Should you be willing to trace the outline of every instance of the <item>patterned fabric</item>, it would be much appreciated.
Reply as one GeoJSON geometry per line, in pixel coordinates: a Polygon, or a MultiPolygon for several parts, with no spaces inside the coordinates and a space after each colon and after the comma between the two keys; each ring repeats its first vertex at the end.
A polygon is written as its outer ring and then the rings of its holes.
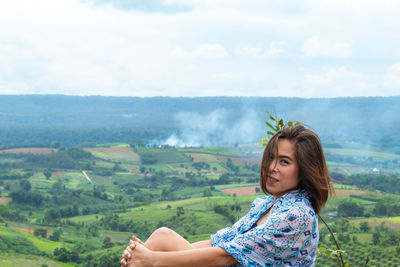
{"type": "Polygon", "coordinates": [[[272,208],[272,212],[265,222],[258,225],[256,223],[272,206],[274,199],[272,195],[255,199],[252,204],[249,212],[232,226],[220,230],[215,234],[211,236],[212,245],[221,247],[239,262],[238,266],[252,266],[256,267],[281,266],[314,266],[318,244],[319,237],[317,217],[309,201],[310,196],[297,190],[294,190],[278,198],[272,208]]]}

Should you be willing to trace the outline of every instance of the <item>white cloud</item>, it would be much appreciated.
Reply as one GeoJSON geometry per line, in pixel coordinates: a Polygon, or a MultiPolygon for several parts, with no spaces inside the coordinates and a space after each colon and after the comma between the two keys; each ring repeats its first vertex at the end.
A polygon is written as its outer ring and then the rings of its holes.
{"type": "Polygon", "coordinates": [[[0,52],[0,93],[52,93],[153,96],[158,95],[183,96],[224,95],[283,96],[324,96],[324,86],[332,88],[331,96],[395,94],[396,79],[395,68],[387,69],[397,55],[400,39],[397,33],[400,26],[400,2],[392,0],[355,0],[350,2],[344,0],[326,1],[306,0],[296,4],[291,0],[256,0],[252,1],[232,0],[163,0],[167,4],[176,4],[190,7],[175,13],[117,9],[112,5],[93,5],[91,0],[15,0],[0,2],[0,52]],[[378,84],[388,90],[376,90],[378,84]],[[359,76],[350,76],[347,72],[355,72],[359,76]],[[347,66],[344,70],[337,66],[347,66]]]}
{"type": "Polygon", "coordinates": [[[337,58],[345,58],[351,56],[352,53],[350,44],[343,42],[332,42],[322,39],[317,36],[313,37],[305,41],[301,50],[303,54],[307,57],[316,57],[337,58]]]}
{"type": "Polygon", "coordinates": [[[303,81],[303,85],[308,95],[303,95],[310,97],[314,96],[325,97],[332,97],[336,95],[349,96],[360,96],[366,93],[365,90],[365,84],[359,81],[366,78],[359,73],[355,71],[348,70],[346,66],[342,66],[335,68],[325,68],[322,73],[316,74],[305,74],[303,81]]]}
{"type": "Polygon", "coordinates": [[[323,86],[332,85],[339,82],[339,81],[349,79],[353,79],[357,77],[358,75],[357,73],[353,72],[347,70],[347,67],[343,66],[336,68],[331,68],[327,69],[321,74],[306,74],[304,78],[304,82],[306,86],[323,86]]]}
{"type": "Polygon", "coordinates": [[[397,95],[400,95],[400,63],[395,63],[388,68],[384,76],[384,86],[387,88],[393,89],[397,89],[397,95]]]}
{"type": "Polygon", "coordinates": [[[235,54],[238,56],[244,56],[257,57],[259,56],[261,52],[261,48],[259,46],[255,46],[250,44],[240,44],[236,46],[235,54]]]}
{"type": "Polygon", "coordinates": [[[221,58],[226,57],[228,56],[228,52],[226,51],[224,47],[223,47],[219,44],[202,44],[194,51],[194,55],[197,57],[212,58],[221,58]]]}
{"type": "Polygon", "coordinates": [[[278,57],[283,54],[285,50],[287,45],[286,42],[278,41],[280,42],[272,41],[269,45],[265,52],[265,56],[269,57],[270,58],[274,57],[278,57]]]}
{"type": "Polygon", "coordinates": [[[218,59],[223,58],[228,56],[229,54],[225,48],[222,45],[218,44],[200,44],[194,51],[190,52],[181,47],[177,47],[172,51],[172,55],[175,57],[183,59],[194,59],[199,58],[218,59]]]}

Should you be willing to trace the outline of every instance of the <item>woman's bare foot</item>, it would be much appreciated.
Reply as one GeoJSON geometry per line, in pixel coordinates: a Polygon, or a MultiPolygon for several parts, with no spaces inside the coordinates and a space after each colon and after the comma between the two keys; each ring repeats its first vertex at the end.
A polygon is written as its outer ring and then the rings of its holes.
{"type": "Polygon", "coordinates": [[[135,242],[137,241],[130,240],[130,244],[131,245],[127,246],[122,255],[121,266],[123,267],[127,266],[129,260],[131,259],[133,250],[134,249],[136,245],[135,242]]]}
{"type": "Polygon", "coordinates": [[[144,245],[144,242],[134,235],[132,236],[132,240],[141,244],[144,245]]]}

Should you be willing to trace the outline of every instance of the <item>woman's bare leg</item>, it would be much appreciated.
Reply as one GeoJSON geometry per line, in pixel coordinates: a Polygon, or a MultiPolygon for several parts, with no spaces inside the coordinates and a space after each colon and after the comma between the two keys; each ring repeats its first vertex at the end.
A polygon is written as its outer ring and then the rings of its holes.
{"type": "MultiPolygon", "coordinates": [[[[143,245],[150,250],[157,251],[174,251],[194,249],[197,248],[191,244],[184,238],[174,231],[166,227],[161,227],[154,231],[150,236],[143,245]]],[[[129,261],[131,255],[128,251],[129,245],[122,256],[123,258],[120,265],[125,266],[134,267],[133,263],[129,261]]],[[[135,236],[131,239],[136,242],[143,243],[140,239],[135,236]]]]}
{"type": "Polygon", "coordinates": [[[155,251],[175,251],[192,249],[196,248],[194,246],[176,232],[166,227],[162,227],[154,231],[144,244],[148,249],[155,251]]]}
{"type": "MultiPolygon", "coordinates": [[[[192,244],[190,243],[184,238],[174,231],[166,227],[161,227],[154,231],[150,236],[144,243],[144,246],[151,250],[156,251],[173,251],[186,250],[212,246],[211,240],[200,241],[192,244]]],[[[130,255],[130,253],[122,256],[124,258],[121,262],[122,266],[134,267],[133,263],[129,261],[129,257],[126,255],[130,255]]],[[[143,243],[140,239],[135,236],[131,239],[136,242],[143,243]]],[[[126,250],[124,253],[128,253],[126,250]]]]}

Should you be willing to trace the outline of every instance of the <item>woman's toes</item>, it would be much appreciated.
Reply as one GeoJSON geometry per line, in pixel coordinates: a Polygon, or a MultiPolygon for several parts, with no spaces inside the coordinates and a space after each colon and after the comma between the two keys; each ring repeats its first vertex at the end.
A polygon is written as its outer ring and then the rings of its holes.
{"type": "Polygon", "coordinates": [[[122,256],[123,256],[124,259],[130,259],[131,255],[128,250],[125,250],[122,256]]]}
{"type": "Polygon", "coordinates": [[[132,236],[132,240],[140,243],[142,244],[144,243],[140,240],[142,239],[140,239],[134,235],[132,236]]]}

